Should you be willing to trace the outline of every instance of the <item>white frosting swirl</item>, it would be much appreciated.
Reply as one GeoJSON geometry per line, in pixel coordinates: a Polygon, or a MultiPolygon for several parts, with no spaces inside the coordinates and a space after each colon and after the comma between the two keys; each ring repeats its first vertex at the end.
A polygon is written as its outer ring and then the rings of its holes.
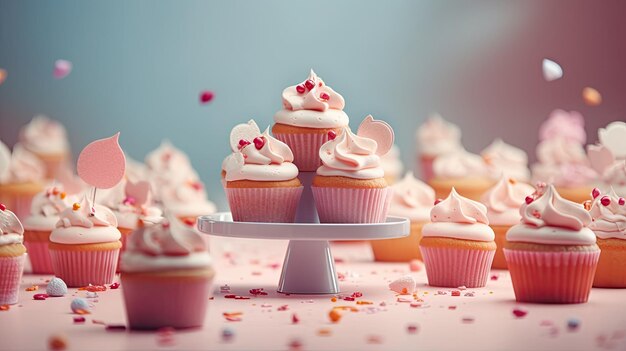
{"type": "Polygon", "coordinates": [[[481,154],[489,170],[489,174],[494,178],[498,178],[502,175],[524,181],[530,180],[530,172],[528,168],[528,158],[526,152],[507,143],[498,138],[494,140],[491,144],[482,151],[481,154]]]}
{"type": "Polygon", "coordinates": [[[615,192],[612,188],[609,193],[605,195],[599,195],[593,200],[590,211],[593,221],[588,227],[593,230],[597,237],[603,239],[610,239],[610,238],[626,240],[626,204],[624,199],[615,193],[615,192]],[[609,203],[606,205],[602,204],[603,198],[605,202],[608,197],[609,203]],[[625,204],[620,205],[620,201],[625,204]]]}
{"type": "Polygon", "coordinates": [[[435,114],[428,118],[426,122],[421,125],[416,132],[416,136],[418,151],[424,155],[431,156],[438,156],[449,153],[457,152],[463,149],[461,142],[461,131],[459,127],[451,123],[446,121],[439,114],[435,114]]]}
{"type": "Polygon", "coordinates": [[[117,228],[136,229],[140,221],[146,223],[158,223],[163,219],[161,209],[153,205],[149,193],[144,203],[137,202],[135,198],[128,196],[125,190],[128,180],[122,180],[118,185],[111,189],[100,202],[103,205],[112,210],[118,222],[117,228]]]}
{"type": "Polygon", "coordinates": [[[50,241],[55,243],[64,244],[89,244],[111,242],[119,240],[122,234],[117,229],[117,220],[113,212],[109,209],[101,205],[93,205],[85,195],[80,203],[74,204],[73,207],[63,210],[60,214],[60,218],[50,236],[50,241]]]}
{"type": "Polygon", "coordinates": [[[38,154],[49,155],[63,154],[69,152],[69,144],[64,126],[60,123],[42,115],[37,115],[31,121],[20,130],[20,143],[27,149],[38,154]]]}
{"type": "Polygon", "coordinates": [[[526,196],[533,194],[535,188],[525,183],[516,182],[512,179],[502,176],[500,180],[488,191],[482,197],[481,202],[487,206],[487,216],[491,225],[500,226],[511,226],[519,223],[521,218],[519,211],[520,206],[524,203],[526,196]]]}
{"type": "Polygon", "coordinates": [[[372,179],[384,177],[384,171],[380,164],[380,157],[376,154],[377,144],[375,140],[359,136],[353,133],[349,127],[345,127],[342,133],[334,139],[328,141],[321,146],[319,153],[322,164],[317,170],[317,174],[323,176],[340,176],[358,179],[372,179]]]}
{"type": "Polygon", "coordinates": [[[38,182],[44,179],[45,175],[45,166],[35,155],[28,151],[20,144],[16,144],[13,149],[13,153],[11,153],[6,145],[0,141],[0,184],[38,182]]]}
{"type": "Polygon", "coordinates": [[[393,190],[393,194],[389,209],[389,215],[409,218],[413,222],[427,222],[430,218],[430,212],[433,206],[435,199],[435,193],[433,189],[423,182],[415,178],[411,172],[407,172],[402,180],[391,186],[393,190]]]}
{"type": "Polygon", "coordinates": [[[54,229],[60,217],[59,216],[62,211],[68,208],[73,197],[69,197],[63,192],[63,188],[59,186],[53,186],[35,195],[31,204],[31,215],[25,219],[23,224],[26,230],[45,231],[50,231],[54,229]]]}
{"type": "Polygon", "coordinates": [[[22,225],[16,215],[11,211],[7,209],[0,209],[0,246],[16,244],[21,244],[23,241],[23,236],[24,230],[22,225]]]}
{"type": "Polygon", "coordinates": [[[188,156],[180,150],[176,148],[168,141],[164,140],[159,147],[148,154],[145,159],[145,163],[150,173],[150,180],[152,187],[155,191],[154,196],[156,201],[161,201],[161,190],[176,186],[179,184],[190,181],[198,181],[199,177],[197,173],[193,168],[188,156]]]}
{"type": "Polygon", "coordinates": [[[186,182],[167,189],[162,194],[162,201],[166,212],[175,216],[180,217],[196,216],[210,214],[215,212],[216,208],[215,204],[208,200],[204,184],[198,181],[193,182],[186,182]]]}

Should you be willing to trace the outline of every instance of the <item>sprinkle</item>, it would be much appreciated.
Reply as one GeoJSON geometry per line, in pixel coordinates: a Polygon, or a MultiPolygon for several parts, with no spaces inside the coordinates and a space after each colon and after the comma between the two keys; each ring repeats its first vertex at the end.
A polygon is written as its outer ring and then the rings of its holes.
{"type": "Polygon", "coordinates": [[[360,300],[362,301],[357,301],[356,304],[359,305],[372,305],[373,303],[374,302],[366,301],[360,300]]]}
{"type": "Polygon", "coordinates": [[[57,277],[55,277],[51,279],[46,288],[46,292],[49,296],[56,297],[60,297],[65,295],[68,293],[68,289],[66,283],[61,279],[57,277]]]}
{"type": "Polygon", "coordinates": [[[594,188],[592,191],[591,196],[592,194],[593,199],[597,198],[601,193],[599,189],[598,188],[594,188]]]}
{"type": "Polygon", "coordinates": [[[470,324],[474,322],[475,320],[475,318],[473,317],[467,316],[462,318],[462,323],[466,324],[470,324]]]}
{"type": "Polygon", "coordinates": [[[231,294],[227,295],[225,295],[224,298],[230,299],[243,300],[247,300],[251,298],[249,297],[243,296],[231,294]]]}
{"type": "Polygon", "coordinates": [[[74,203],[72,207],[74,211],[77,211],[81,207],[79,203],[74,203]]]}
{"type": "Polygon", "coordinates": [[[603,206],[609,206],[611,202],[611,201],[610,197],[605,195],[605,196],[602,197],[600,201],[603,206]]]}
{"type": "Polygon", "coordinates": [[[61,351],[66,349],[68,345],[68,343],[67,338],[63,335],[53,335],[49,337],[48,342],[48,347],[50,350],[57,351],[61,351]]]}
{"type": "Polygon", "coordinates": [[[10,309],[10,305],[6,304],[2,304],[4,305],[0,305],[0,311],[8,311],[10,309]]]}
{"type": "Polygon", "coordinates": [[[120,285],[120,283],[118,282],[114,282],[116,283],[112,283],[109,287],[111,289],[118,289],[120,285]]]}
{"type": "Polygon", "coordinates": [[[577,330],[578,329],[580,325],[580,321],[578,319],[574,318],[571,318],[567,320],[567,327],[568,331],[572,332],[577,330]]]}
{"type": "Polygon", "coordinates": [[[542,62],[542,66],[543,76],[545,80],[549,82],[562,78],[563,74],[563,69],[559,64],[554,61],[544,58],[542,62]]]}
{"type": "Polygon", "coordinates": [[[320,95],[320,99],[323,100],[328,101],[330,98],[329,94],[325,93],[326,92],[322,92],[320,95]]]}
{"type": "Polygon", "coordinates": [[[532,214],[534,217],[539,219],[540,217],[541,219],[541,212],[540,214],[539,210],[535,209],[536,210],[533,210],[532,214]]]}
{"type": "Polygon", "coordinates": [[[333,297],[329,300],[331,300],[331,302],[337,302],[337,297],[333,297]]]}
{"type": "Polygon", "coordinates": [[[206,90],[201,92],[199,97],[201,105],[202,104],[206,104],[213,100],[214,96],[214,94],[212,91],[206,90]]]}
{"type": "Polygon", "coordinates": [[[269,293],[265,292],[263,288],[255,288],[257,289],[253,289],[249,290],[249,293],[254,296],[267,296],[268,294],[269,293]]]}
{"type": "Polygon", "coordinates": [[[59,195],[60,199],[62,199],[62,200],[66,198],[67,194],[66,192],[61,192],[59,195]]]}
{"type": "Polygon", "coordinates": [[[359,298],[363,296],[363,294],[362,293],[357,291],[358,292],[353,292],[351,296],[357,298],[359,298]]]}
{"type": "Polygon", "coordinates": [[[327,328],[322,328],[317,331],[317,335],[320,336],[331,336],[332,334],[332,330],[327,328]]]}
{"type": "Polygon", "coordinates": [[[62,79],[69,75],[71,73],[72,69],[72,63],[69,61],[60,59],[55,61],[54,66],[53,74],[54,78],[58,79],[62,79]]]}
{"type": "Polygon", "coordinates": [[[329,319],[330,319],[332,323],[338,323],[342,317],[341,313],[336,309],[333,308],[329,313],[329,319]]]}
{"type": "Polygon", "coordinates": [[[296,90],[299,94],[303,94],[305,91],[305,87],[302,85],[298,85],[296,86],[296,90]]]}
{"type": "Polygon", "coordinates": [[[328,138],[329,140],[333,140],[335,139],[337,135],[335,131],[331,130],[328,133],[328,138]]]}
{"type": "Polygon", "coordinates": [[[407,327],[407,332],[410,334],[416,334],[419,330],[419,326],[416,324],[409,324],[407,327]]]}
{"type": "Polygon", "coordinates": [[[305,80],[304,86],[305,84],[306,89],[310,90],[314,88],[315,87],[315,83],[311,80],[310,79],[306,81],[305,80]]]}
{"type": "Polygon", "coordinates": [[[512,178],[508,178],[508,182],[512,185],[515,185],[517,183],[516,179],[512,178]]]}
{"type": "Polygon", "coordinates": [[[344,297],[343,300],[348,301],[355,301],[355,298],[351,296],[346,296],[348,297],[344,297]]]}
{"type": "Polygon", "coordinates": [[[265,145],[266,141],[264,137],[255,137],[253,141],[254,144],[256,149],[259,150],[265,145]]]}
{"type": "Polygon", "coordinates": [[[293,313],[292,316],[291,321],[292,319],[292,324],[298,324],[300,320],[297,315],[298,314],[293,313]]]}
{"type": "Polygon", "coordinates": [[[0,85],[5,81],[8,74],[6,70],[0,68],[0,85]]]}
{"type": "Polygon", "coordinates": [[[49,297],[49,295],[47,294],[35,294],[34,296],[33,294],[33,299],[36,300],[47,300],[45,299],[49,297]]]}
{"type": "Polygon", "coordinates": [[[90,312],[90,308],[89,304],[85,299],[79,298],[75,298],[71,303],[70,307],[73,312],[80,315],[85,314],[89,314],[90,312]]]}
{"type": "Polygon", "coordinates": [[[279,307],[278,306],[277,311],[287,311],[288,309],[288,305],[283,305],[279,307]]]}
{"type": "Polygon", "coordinates": [[[590,200],[585,200],[583,203],[583,208],[584,206],[585,210],[590,211],[590,210],[592,206],[592,201],[590,200]]]}
{"type": "Polygon", "coordinates": [[[89,292],[99,292],[106,291],[106,286],[102,285],[91,285],[90,283],[90,285],[83,287],[78,288],[79,291],[85,291],[85,290],[89,292]]]}
{"type": "Polygon", "coordinates": [[[126,327],[127,326],[118,324],[119,325],[107,325],[105,329],[107,331],[126,331],[126,327]]]}
{"type": "Polygon", "coordinates": [[[77,324],[84,323],[86,320],[86,318],[81,316],[78,316],[73,318],[73,322],[77,324]]]}
{"type": "Polygon", "coordinates": [[[381,344],[383,340],[381,336],[377,335],[369,335],[367,338],[367,343],[370,344],[381,344]]]}
{"type": "Polygon", "coordinates": [[[103,321],[99,320],[94,320],[96,319],[92,320],[92,324],[102,325],[106,325],[103,321]]]}
{"type": "Polygon", "coordinates": [[[5,211],[7,208],[5,204],[1,203],[0,204],[0,211],[5,211]]]}
{"type": "Polygon", "coordinates": [[[618,203],[621,207],[622,206],[626,204],[626,200],[622,197],[620,197],[618,201],[618,203]]]}
{"type": "Polygon", "coordinates": [[[460,294],[461,294],[459,290],[454,290],[452,291],[451,292],[451,296],[460,296],[460,294]]]}
{"type": "Polygon", "coordinates": [[[591,87],[586,87],[582,90],[582,94],[583,100],[588,106],[596,106],[600,105],[602,101],[602,97],[599,91],[591,87]]]}
{"type": "Polygon", "coordinates": [[[409,262],[409,270],[412,272],[417,272],[421,271],[421,264],[419,260],[415,259],[414,259],[409,262]]]}
{"type": "Polygon", "coordinates": [[[527,204],[531,204],[534,200],[532,196],[526,196],[525,199],[525,203],[527,204]]]}
{"type": "Polygon", "coordinates": [[[235,333],[234,332],[231,328],[224,328],[222,331],[222,340],[226,342],[231,342],[234,337],[235,333]]]}
{"type": "Polygon", "coordinates": [[[491,280],[495,281],[498,280],[499,276],[500,275],[495,274],[491,276],[490,279],[491,280]]]}
{"type": "Polygon", "coordinates": [[[512,312],[516,318],[522,318],[526,316],[528,312],[528,311],[520,309],[521,308],[514,308],[512,312]]]}
{"type": "Polygon", "coordinates": [[[35,285],[33,285],[25,289],[25,291],[37,291],[39,288],[39,286],[35,285]]]}

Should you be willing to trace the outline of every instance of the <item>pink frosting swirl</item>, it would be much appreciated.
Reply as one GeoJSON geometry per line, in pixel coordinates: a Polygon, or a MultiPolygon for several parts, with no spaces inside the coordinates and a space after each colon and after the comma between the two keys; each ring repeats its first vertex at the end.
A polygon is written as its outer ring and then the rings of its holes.
{"type": "Polygon", "coordinates": [[[533,195],[535,197],[533,201],[529,203],[527,201],[521,206],[520,211],[523,223],[537,227],[542,227],[546,226],[563,228],[575,231],[578,231],[588,226],[592,220],[590,214],[586,211],[582,205],[562,198],[555,189],[553,185],[549,185],[545,188],[545,192],[541,193],[542,189],[533,195]]]}
{"type": "Polygon", "coordinates": [[[447,222],[471,224],[478,223],[489,224],[487,216],[487,208],[482,204],[459,195],[453,187],[448,197],[435,205],[431,211],[431,222],[447,222]]]}
{"type": "Polygon", "coordinates": [[[539,133],[539,137],[541,141],[557,138],[562,138],[580,144],[584,144],[586,141],[586,133],[584,127],[584,118],[579,112],[573,111],[568,112],[560,109],[555,109],[550,115],[546,121],[540,126],[539,133]]]}
{"type": "Polygon", "coordinates": [[[624,198],[617,195],[612,188],[608,194],[599,194],[593,201],[590,210],[591,217],[593,218],[593,222],[588,227],[593,230],[597,237],[604,239],[614,238],[626,240],[626,204],[624,198]]]}
{"type": "Polygon", "coordinates": [[[136,231],[129,237],[127,250],[133,252],[139,252],[145,255],[152,256],[186,256],[196,252],[202,252],[206,251],[206,245],[200,234],[189,227],[184,226],[175,220],[173,221],[167,221],[162,223],[144,227],[136,231]]]}
{"type": "Polygon", "coordinates": [[[411,172],[407,172],[403,179],[392,186],[393,194],[389,209],[389,214],[396,216],[406,217],[413,221],[423,222],[428,221],[431,209],[435,200],[435,192],[431,187],[415,178],[411,172]]]}
{"type": "Polygon", "coordinates": [[[73,206],[62,211],[59,216],[60,218],[56,226],[57,228],[82,227],[87,228],[98,227],[117,227],[117,221],[113,212],[109,209],[101,205],[93,205],[91,201],[84,195],[80,203],[75,203],[73,206]]]}
{"type": "Polygon", "coordinates": [[[493,141],[490,145],[481,152],[481,156],[482,156],[492,177],[497,179],[502,175],[515,178],[515,179],[527,181],[530,179],[530,172],[528,168],[528,158],[526,152],[507,143],[498,138],[493,141]]]}
{"type": "Polygon", "coordinates": [[[323,165],[318,168],[317,173],[323,176],[342,176],[360,179],[369,179],[380,178],[384,176],[384,171],[381,166],[380,158],[376,153],[378,145],[375,140],[359,136],[353,133],[349,127],[345,127],[342,133],[334,139],[328,141],[322,145],[319,151],[319,155],[323,165]]]}
{"type": "Polygon", "coordinates": [[[297,110],[308,110],[325,111],[329,109],[344,110],[345,102],[343,97],[325,84],[321,78],[317,76],[313,70],[311,70],[308,79],[301,83],[287,88],[282,93],[283,105],[285,109],[296,111],[297,110]]]}
{"type": "Polygon", "coordinates": [[[513,225],[519,223],[520,219],[519,208],[523,204],[526,197],[534,192],[534,188],[526,183],[516,182],[515,180],[503,176],[490,190],[483,195],[481,202],[487,206],[487,213],[489,221],[493,225],[513,225]]]}

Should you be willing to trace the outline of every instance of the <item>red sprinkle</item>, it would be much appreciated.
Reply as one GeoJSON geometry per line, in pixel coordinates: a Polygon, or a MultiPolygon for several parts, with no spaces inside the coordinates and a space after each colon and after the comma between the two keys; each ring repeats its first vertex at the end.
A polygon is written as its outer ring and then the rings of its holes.
{"type": "Polygon", "coordinates": [[[355,298],[351,296],[347,297],[344,297],[343,300],[348,301],[355,301],[355,298]]]}
{"type": "Polygon", "coordinates": [[[497,275],[492,275],[490,278],[490,280],[496,281],[497,279],[498,281],[499,276],[497,275]]]}
{"type": "Polygon", "coordinates": [[[118,289],[120,285],[120,283],[118,282],[116,282],[112,284],[108,287],[111,289],[118,289]]]}
{"type": "Polygon", "coordinates": [[[595,188],[593,189],[591,194],[594,199],[598,197],[601,193],[599,189],[597,188],[595,188]]]}
{"type": "Polygon", "coordinates": [[[525,199],[525,203],[527,204],[531,204],[534,200],[532,196],[526,196],[525,199]]]}
{"type": "Polygon", "coordinates": [[[249,292],[251,295],[258,296],[265,296],[269,294],[263,290],[265,289],[261,288],[256,288],[258,289],[253,289],[249,290],[249,292]]]}
{"type": "Polygon", "coordinates": [[[460,291],[458,290],[454,290],[451,292],[451,296],[460,296],[460,291]]]}
{"type": "Polygon", "coordinates": [[[288,310],[288,305],[283,305],[279,307],[276,309],[279,311],[284,311],[288,310]]]}
{"type": "Polygon", "coordinates": [[[528,312],[524,310],[517,308],[516,308],[511,312],[514,314],[516,318],[521,318],[527,315],[528,312]]]}
{"type": "Polygon", "coordinates": [[[323,91],[320,95],[320,99],[322,100],[326,100],[326,101],[330,99],[330,98],[329,94],[328,94],[324,92],[323,91]]]}
{"type": "Polygon", "coordinates": [[[611,201],[610,197],[605,195],[605,196],[602,197],[600,201],[602,205],[607,206],[609,206],[611,202],[611,201]]]}
{"type": "Polygon", "coordinates": [[[358,292],[354,292],[351,296],[351,297],[358,298],[362,297],[363,295],[362,293],[357,291],[358,292]]]}
{"type": "Polygon", "coordinates": [[[407,326],[407,329],[408,333],[413,334],[417,333],[419,328],[418,325],[414,324],[411,324],[407,326]]]}
{"type": "Polygon", "coordinates": [[[257,150],[259,150],[265,145],[266,141],[264,137],[256,137],[253,141],[255,146],[257,150]]]}
{"type": "Polygon", "coordinates": [[[328,133],[328,138],[329,140],[333,140],[335,139],[337,135],[335,131],[331,130],[328,133]]]}
{"type": "Polygon", "coordinates": [[[73,319],[74,323],[84,323],[86,321],[85,317],[74,317],[73,319]]]}
{"type": "Polygon", "coordinates": [[[7,208],[5,204],[1,203],[0,204],[0,211],[5,211],[7,208]]]}
{"type": "Polygon", "coordinates": [[[434,205],[436,205],[443,201],[443,200],[439,198],[435,200],[434,205]]]}
{"type": "Polygon", "coordinates": [[[305,84],[305,87],[309,90],[313,89],[315,87],[315,83],[311,80],[307,80],[304,84],[305,84]]]}
{"type": "Polygon", "coordinates": [[[36,300],[45,300],[50,296],[47,294],[35,294],[34,296],[33,294],[33,299],[36,300]]]}
{"type": "Polygon", "coordinates": [[[214,97],[214,93],[210,91],[202,91],[200,95],[200,99],[201,103],[205,104],[211,101],[214,97]]]}
{"type": "Polygon", "coordinates": [[[296,87],[296,91],[300,94],[304,93],[305,91],[305,87],[301,85],[297,85],[296,87]]]}
{"type": "Polygon", "coordinates": [[[126,326],[124,325],[107,325],[105,329],[107,331],[124,331],[126,330],[126,326]]]}
{"type": "Polygon", "coordinates": [[[294,313],[293,315],[292,313],[292,324],[298,324],[300,320],[299,320],[298,316],[294,313]]]}
{"type": "Polygon", "coordinates": [[[618,201],[618,204],[622,206],[626,204],[626,200],[624,198],[620,197],[618,201]]]}
{"type": "Polygon", "coordinates": [[[188,226],[193,226],[195,225],[195,221],[193,219],[189,218],[185,218],[183,222],[188,226]]]}
{"type": "Polygon", "coordinates": [[[244,139],[240,139],[238,143],[239,145],[239,149],[241,149],[250,144],[251,144],[250,142],[244,139]]]}

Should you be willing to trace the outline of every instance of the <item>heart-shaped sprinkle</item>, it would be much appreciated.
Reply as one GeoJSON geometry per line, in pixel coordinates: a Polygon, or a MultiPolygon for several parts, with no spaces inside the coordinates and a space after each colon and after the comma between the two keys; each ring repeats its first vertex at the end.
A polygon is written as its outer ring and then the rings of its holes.
{"type": "Polygon", "coordinates": [[[251,144],[249,141],[242,139],[240,140],[239,141],[239,147],[238,145],[239,149],[245,148],[244,147],[251,144]]]}
{"type": "Polygon", "coordinates": [[[600,194],[600,190],[597,188],[595,188],[593,189],[591,194],[594,199],[597,198],[600,194]]]}
{"type": "Polygon", "coordinates": [[[333,140],[335,139],[337,135],[335,131],[331,130],[329,131],[328,132],[328,138],[329,140],[333,140]]]}
{"type": "Polygon", "coordinates": [[[259,150],[264,146],[266,142],[265,138],[261,136],[262,137],[256,137],[253,141],[256,149],[259,150]]]}

